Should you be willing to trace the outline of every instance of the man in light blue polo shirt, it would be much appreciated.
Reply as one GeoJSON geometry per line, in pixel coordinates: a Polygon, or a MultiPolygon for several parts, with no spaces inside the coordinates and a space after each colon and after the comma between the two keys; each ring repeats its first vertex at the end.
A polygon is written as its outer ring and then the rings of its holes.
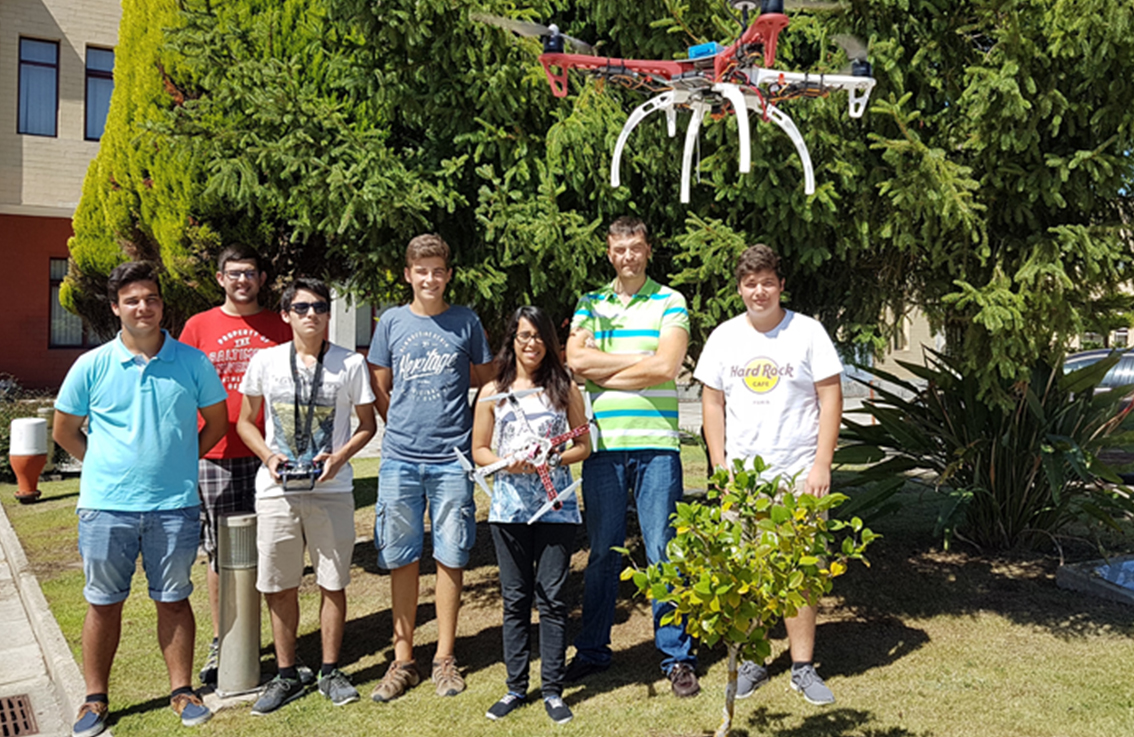
{"type": "Polygon", "coordinates": [[[190,686],[196,622],[188,598],[193,588],[189,573],[196,557],[199,533],[198,458],[223,437],[227,429],[226,392],[206,354],[173,340],[160,326],[163,306],[156,268],[146,262],[130,262],[113,269],[108,280],[108,295],[122,328],[116,339],[80,357],[68,373],[55,403],[54,440],[83,463],[78,506],[80,547],[86,583],[83,593],[89,604],[82,635],[83,664],[87,695],[73,727],[73,737],[92,737],[106,729],[109,674],[120,637],[122,611],[139,553],[157,610],[158,639],[169,673],[172,708],[186,727],[202,724],[212,716],[190,686]],[[198,433],[197,411],[205,422],[198,433]],[[89,419],[88,434],[81,429],[89,419]]]}

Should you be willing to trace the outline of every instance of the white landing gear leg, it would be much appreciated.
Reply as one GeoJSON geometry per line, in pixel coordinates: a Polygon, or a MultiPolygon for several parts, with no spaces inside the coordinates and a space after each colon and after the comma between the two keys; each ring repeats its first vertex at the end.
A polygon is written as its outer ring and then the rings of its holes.
{"type": "Polygon", "coordinates": [[[650,114],[658,110],[664,110],[666,114],[668,135],[673,138],[676,134],[676,114],[675,105],[684,103],[689,98],[689,93],[684,91],[670,90],[652,98],[639,106],[633,111],[624,125],[617,141],[612,159],[611,172],[611,186],[615,188],[620,187],[620,166],[622,153],[630,135],[637,126],[650,114]]]}
{"type": "MultiPolygon", "coordinates": [[[[766,110],[767,116],[783,130],[792,141],[801,159],[805,180],[804,194],[811,195],[815,190],[815,184],[813,168],[809,152],[800,132],[790,117],[773,105],[768,104],[766,110]]],[[[764,104],[754,96],[746,96],[746,101],[749,108],[761,114],[765,114],[764,104]]]]}

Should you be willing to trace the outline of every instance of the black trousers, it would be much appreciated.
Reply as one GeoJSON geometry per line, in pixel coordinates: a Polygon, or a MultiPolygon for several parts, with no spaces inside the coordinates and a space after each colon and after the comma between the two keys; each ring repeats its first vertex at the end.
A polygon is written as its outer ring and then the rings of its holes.
{"type": "Polygon", "coordinates": [[[541,690],[544,696],[561,694],[566,666],[566,626],[569,607],[564,597],[577,525],[556,523],[517,524],[492,522],[490,526],[497,556],[504,608],[503,623],[503,646],[508,690],[526,695],[529,684],[529,663],[531,655],[531,611],[534,598],[539,610],[539,636],[541,667],[541,690]]]}

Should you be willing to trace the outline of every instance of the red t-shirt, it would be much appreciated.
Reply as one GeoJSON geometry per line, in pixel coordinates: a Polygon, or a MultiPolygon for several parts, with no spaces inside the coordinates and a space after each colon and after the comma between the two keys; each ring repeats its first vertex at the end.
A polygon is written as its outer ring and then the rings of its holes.
{"type": "MultiPolygon", "coordinates": [[[[259,350],[290,341],[292,337],[291,327],[281,319],[278,311],[264,310],[252,316],[230,316],[217,307],[191,317],[187,322],[178,340],[204,352],[215,367],[228,394],[227,403],[229,426],[226,435],[204,456],[211,459],[248,457],[254,455],[237,435],[236,426],[242,401],[239,388],[252,355],[259,350]]],[[[257,421],[262,430],[262,414],[257,421]]]]}

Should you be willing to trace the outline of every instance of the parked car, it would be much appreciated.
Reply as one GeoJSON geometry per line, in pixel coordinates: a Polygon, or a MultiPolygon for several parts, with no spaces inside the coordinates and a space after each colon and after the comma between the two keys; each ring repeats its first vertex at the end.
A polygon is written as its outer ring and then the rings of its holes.
{"type": "MultiPolygon", "coordinates": [[[[1098,386],[1096,391],[1107,390],[1122,386],[1134,385],[1134,348],[1123,351],[1119,360],[1106,374],[1098,386]]],[[[1065,373],[1093,364],[1110,355],[1113,351],[1109,349],[1095,349],[1072,354],[1065,359],[1063,369],[1065,373]]],[[[1126,405],[1131,401],[1128,397],[1126,405]]]]}
{"type": "MultiPolygon", "coordinates": [[[[1095,392],[1109,391],[1115,388],[1134,384],[1134,348],[1122,351],[1120,360],[1106,373],[1095,392]]],[[[1126,446],[1117,446],[1103,450],[1100,454],[1100,459],[1114,469],[1125,484],[1134,487],[1134,447],[1126,446]]],[[[1094,349],[1073,354],[1066,357],[1064,364],[1065,373],[1096,363],[1112,353],[1112,349],[1094,349]]],[[[1120,415],[1129,412],[1134,395],[1129,395],[1122,401],[1120,415]]]]}

